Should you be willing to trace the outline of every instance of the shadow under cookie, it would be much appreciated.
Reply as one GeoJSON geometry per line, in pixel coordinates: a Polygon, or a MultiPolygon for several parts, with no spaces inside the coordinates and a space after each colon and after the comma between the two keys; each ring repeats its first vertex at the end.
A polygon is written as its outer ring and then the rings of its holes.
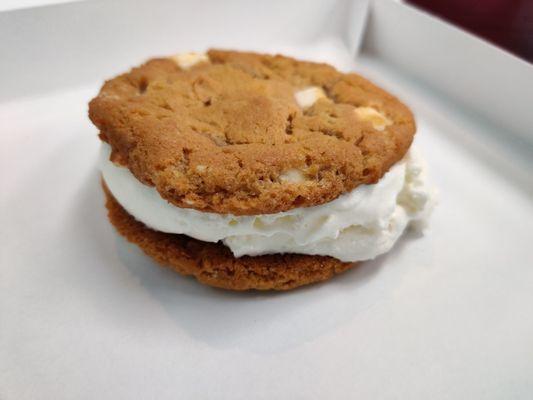
{"type": "Polygon", "coordinates": [[[247,256],[236,258],[227,247],[220,243],[213,243],[197,240],[185,235],[165,233],[151,229],[131,216],[117,201],[102,181],[102,186],[105,193],[109,219],[119,233],[129,241],[137,245],[148,255],[164,266],[172,269],[184,275],[193,275],[199,282],[216,287],[234,290],[286,290],[313,283],[327,280],[352,267],[357,263],[346,263],[331,257],[294,254],[275,254],[251,257],[247,256]]]}

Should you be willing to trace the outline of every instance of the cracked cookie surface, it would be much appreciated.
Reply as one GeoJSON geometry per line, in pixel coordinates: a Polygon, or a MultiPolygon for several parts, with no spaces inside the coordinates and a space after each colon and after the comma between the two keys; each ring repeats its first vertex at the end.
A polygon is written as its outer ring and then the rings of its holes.
{"type": "Polygon", "coordinates": [[[155,186],[161,196],[177,206],[211,212],[241,215],[276,213],[298,207],[314,206],[330,201],[362,184],[376,183],[390,167],[404,156],[412,141],[415,131],[414,119],[409,109],[394,97],[358,75],[341,73],[329,65],[300,61],[286,57],[210,49],[206,57],[157,58],[105,83],[98,96],[90,102],[89,116],[100,131],[100,137],[112,146],[112,161],[128,167],[143,184],[155,186]]]}

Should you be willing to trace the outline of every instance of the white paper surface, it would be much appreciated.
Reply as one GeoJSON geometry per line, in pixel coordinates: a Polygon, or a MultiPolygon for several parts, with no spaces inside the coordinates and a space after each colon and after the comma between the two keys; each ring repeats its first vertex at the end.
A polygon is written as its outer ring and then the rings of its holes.
{"type": "Polygon", "coordinates": [[[430,15],[396,1],[384,0],[373,0],[363,48],[365,53],[369,53],[391,65],[412,75],[418,80],[436,89],[445,96],[452,98],[462,107],[468,109],[470,113],[478,113],[498,126],[500,130],[514,136],[533,151],[533,115],[531,111],[533,102],[533,65],[475,36],[430,15]]]}
{"type": "Polygon", "coordinates": [[[81,0],[0,0],[0,12],[2,11],[20,9],[24,8],[45,6],[53,4],[63,3],[77,1],[83,1],[81,0]]]}
{"type": "MultiPolygon", "coordinates": [[[[88,100],[96,94],[101,82],[0,104],[0,244],[0,399],[313,399],[530,399],[533,392],[533,250],[531,246],[533,223],[532,187],[527,180],[517,181],[493,154],[467,135],[471,131],[486,129],[482,122],[469,120],[445,105],[428,90],[421,89],[377,60],[362,58],[357,67],[390,87],[415,109],[419,130],[416,141],[428,160],[431,174],[440,192],[440,201],[425,237],[406,236],[392,252],[325,283],[286,293],[232,293],[209,288],[159,267],[116,234],[107,221],[96,166],[99,142],[86,114],[88,100]]],[[[301,56],[322,58],[349,70],[351,56],[334,41],[325,41],[319,46],[278,49],[301,56]]]]}
{"type": "Polygon", "coordinates": [[[0,13],[0,50],[0,86],[0,101],[59,90],[83,83],[99,82],[132,67],[151,57],[191,51],[202,51],[211,47],[253,50],[283,51],[287,46],[300,47],[316,46],[315,55],[320,58],[320,41],[343,41],[353,56],[361,40],[369,0],[274,0],[254,2],[242,0],[182,0],[135,0],[134,6],[131,0],[91,0],[27,10],[18,10],[0,13]]]}

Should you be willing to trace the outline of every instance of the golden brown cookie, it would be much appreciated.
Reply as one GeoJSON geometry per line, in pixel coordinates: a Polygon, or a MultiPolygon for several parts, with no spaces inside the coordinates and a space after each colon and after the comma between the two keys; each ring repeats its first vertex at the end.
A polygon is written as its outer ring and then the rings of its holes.
{"type": "Polygon", "coordinates": [[[229,249],[220,243],[210,243],[197,240],[184,235],[170,234],[152,230],[136,220],[122,208],[109,191],[103,182],[102,184],[106,197],[106,204],[109,219],[119,233],[129,241],[137,245],[148,255],[161,264],[185,275],[193,275],[198,281],[211,286],[234,290],[285,290],[312,283],[326,280],[352,267],[355,263],[344,263],[331,257],[290,254],[283,254],[235,258],[229,249]]]}
{"type": "MultiPolygon", "coordinates": [[[[193,65],[183,64],[183,69],[171,58],[154,59],[105,83],[98,96],[90,102],[89,117],[100,130],[102,139],[112,145],[112,160],[128,167],[141,182],[156,187],[161,196],[177,206],[211,212],[241,215],[276,213],[296,207],[313,206],[328,202],[360,185],[377,182],[390,167],[404,156],[413,139],[415,124],[410,110],[394,97],[358,75],[341,73],[329,65],[299,61],[286,57],[227,51],[210,50],[205,61],[193,65]],[[310,87],[324,92],[324,96],[309,106],[300,106],[294,95],[310,87]]],[[[315,274],[325,268],[332,273],[334,262],[312,257],[288,256],[292,260],[313,270],[311,281],[317,280],[315,274]]],[[[266,271],[266,261],[234,261],[219,247],[202,244],[206,248],[216,248],[226,264],[240,269],[245,263],[266,271]]],[[[287,257],[273,256],[267,263],[284,264],[287,257]]],[[[282,278],[262,276],[265,282],[282,282],[282,278]]],[[[208,278],[221,283],[223,278],[208,278]]]]}

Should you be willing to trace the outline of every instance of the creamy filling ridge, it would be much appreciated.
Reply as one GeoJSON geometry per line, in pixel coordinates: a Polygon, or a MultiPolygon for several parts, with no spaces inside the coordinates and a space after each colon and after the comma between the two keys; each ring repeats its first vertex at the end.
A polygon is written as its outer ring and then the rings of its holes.
{"type": "Polygon", "coordinates": [[[405,157],[391,168],[375,185],[362,185],[330,202],[313,207],[297,208],[281,213],[247,216],[211,213],[176,207],[161,197],[155,188],[143,184],[126,168],[110,162],[110,146],[104,143],[101,149],[100,166],[105,183],[117,201],[136,219],[154,230],[176,234],[184,234],[202,241],[213,242],[222,241],[238,257],[246,255],[254,256],[276,253],[292,253],[331,256],[348,263],[370,259],[389,251],[409,224],[419,228],[424,225],[434,203],[433,189],[427,183],[425,164],[415,150],[411,149],[405,157]]]}

